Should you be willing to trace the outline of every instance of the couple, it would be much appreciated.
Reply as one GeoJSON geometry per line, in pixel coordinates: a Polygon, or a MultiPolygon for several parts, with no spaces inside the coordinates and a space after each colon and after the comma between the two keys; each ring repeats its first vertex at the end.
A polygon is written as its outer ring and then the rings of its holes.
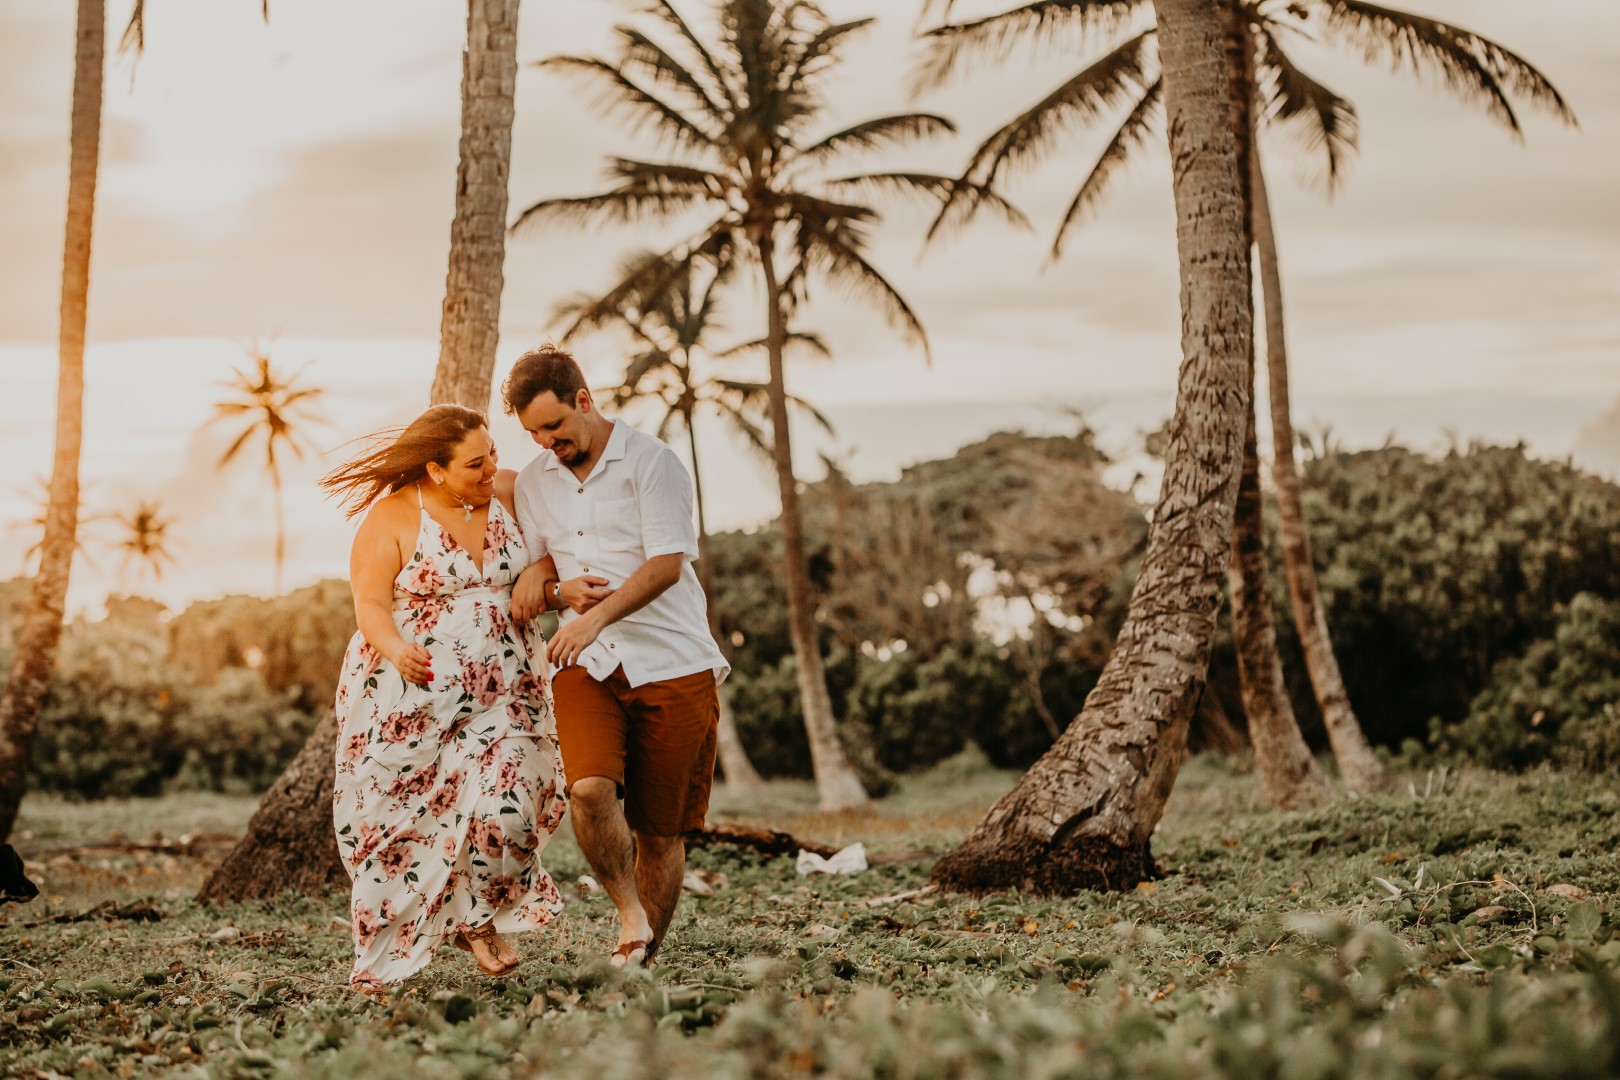
{"type": "Polygon", "coordinates": [[[321,483],[355,515],[366,511],[352,550],[351,580],[359,629],[347,652],[335,703],[340,724],[333,809],[340,853],[353,880],[352,923],[357,956],[350,985],[373,994],[423,968],[444,940],[470,952],[486,974],[503,975],[517,966],[519,956],[500,935],[545,926],[563,903],[538,857],[570,804],[579,845],[619,912],[615,965],[651,963],[679,900],[685,865],[684,833],[704,824],[714,764],[719,682],[730,670],[709,632],[704,597],[691,565],[697,554],[690,479],[673,452],[660,441],[598,411],[573,356],[547,345],[518,359],[503,388],[504,403],[542,449],[521,474],[501,469],[483,415],[458,405],[435,405],[386,443],[331,472],[321,483]],[[545,643],[531,621],[547,609],[561,611],[559,631],[545,643]]]}

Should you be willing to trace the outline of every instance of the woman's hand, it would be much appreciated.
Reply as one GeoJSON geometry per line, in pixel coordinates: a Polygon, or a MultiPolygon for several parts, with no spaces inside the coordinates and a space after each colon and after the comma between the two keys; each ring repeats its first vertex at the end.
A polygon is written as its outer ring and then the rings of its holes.
{"type": "Polygon", "coordinates": [[[427,687],[433,677],[431,669],[431,657],[427,649],[419,644],[402,642],[395,650],[395,655],[387,658],[392,662],[406,682],[427,687]]]}
{"type": "Polygon", "coordinates": [[[547,611],[546,593],[555,577],[554,572],[548,572],[547,566],[538,561],[523,571],[513,586],[511,609],[514,620],[520,624],[525,624],[547,611]]]}
{"type": "Polygon", "coordinates": [[[566,607],[582,615],[613,594],[615,590],[609,587],[609,579],[596,575],[584,575],[562,582],[560,586],[561,599],[566,607]]]}

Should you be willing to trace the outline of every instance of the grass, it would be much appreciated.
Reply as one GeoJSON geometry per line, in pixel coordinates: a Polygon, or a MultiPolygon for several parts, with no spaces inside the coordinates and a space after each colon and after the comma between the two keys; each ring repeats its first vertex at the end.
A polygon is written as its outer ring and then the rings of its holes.
{"type": "MultiPolygon", "coordinates": [[[[926,883],[927,857],[879,866],[851,878],[798,877],[791,861],[700,850],[691,861],[724,877],[713,897],[688,897],[658,969],[622,976],[601,961],[613,933],[612,909],[599,892],[576,896],[555,927],[516,939],[525,967],[509,980],[485,980],[464,954],[448,951],[386,1006],[357,999],[344,986],[350,952],[343,896],[207,909],[190,900],[207,860],[163,853],[59,849],[122,837],[239,831],[252,800],[200,796],[78,805],[37,797],[26,804],[18,844],[45,880],[41,900],[0,910],[0,1075],[395,1076],[1280,1076],[1609,1076],[1620,1072],[1620,936],[1611,936],[1620,881],[1620,797],[1610,779],[1542,772],[1516,777],[1466,770],[1392,794],[1286,815],[1259,806],[1256,779],[1239,763],[1204,756],[1187,764],[1154,845],[1167,876],[1130,893],[1071,898],[925,896],[873,905],[926,883]],[[164,913],[156,922],[56,921],[100,904],[143,901],[164,913]]],[[[866,815],[818,815],[810,785],[780,781],[748,804],[720,794],[711,817],[771,826],[836,845],[861,840],[872,853],[945,850],[1017,777],[962,758],[913,778],[866,815]]],[[[567,895],[586,866],[564,829],[545,856],[567,895]]]]}

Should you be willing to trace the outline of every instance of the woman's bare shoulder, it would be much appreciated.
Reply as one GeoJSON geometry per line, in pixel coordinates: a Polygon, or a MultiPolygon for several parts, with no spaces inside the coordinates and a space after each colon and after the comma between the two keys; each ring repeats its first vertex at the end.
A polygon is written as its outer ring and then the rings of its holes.
{"type": "Polygon", "coordinates": [[[379,498],[367,510],[361,526],[362,531],[378,531],[395,532],[410,528],[418,519],[420,511],[417,502],[417,494],[414,487],[408,487],[379,498]]]}

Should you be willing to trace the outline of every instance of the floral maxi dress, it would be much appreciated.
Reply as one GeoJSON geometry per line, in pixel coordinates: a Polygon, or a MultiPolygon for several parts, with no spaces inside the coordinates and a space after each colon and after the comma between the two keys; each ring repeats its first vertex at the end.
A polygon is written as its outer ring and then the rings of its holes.
{"type": "Polygon", "coordinates": [[[531,644],[510,616],[511,586],[529,560],[521,535],[499,500],[491,500],[481,565],[423,510],[414,554],[394,581],[394,619],[405,639],[427,647],[434,676],[428,687],[410,684],[357,632],[348,646],[335,702],[340,725],[333,801],[339,850],[352,879],[352,928],[357,957],[350,980],[353,985],[378,986],[399,981],[423,968],[444,939],[490,922],[502,933],[543,927],[561,909],[561,897],[538,857],[565,813],[565,787],[539,639],[531,644]]]}

